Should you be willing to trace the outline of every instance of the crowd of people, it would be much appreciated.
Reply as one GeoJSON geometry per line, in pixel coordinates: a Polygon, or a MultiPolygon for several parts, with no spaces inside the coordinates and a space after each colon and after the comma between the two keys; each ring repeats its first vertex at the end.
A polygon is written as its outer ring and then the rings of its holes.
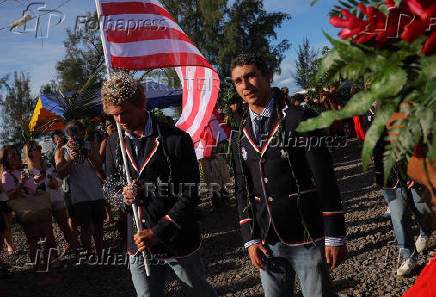
{"type": "MultiPolygon", "coordinates": [[[[252,262],[259,270],[265,296],[293,296],[295,277],[299,279],[304,297],[337,296],[328,270],[337,268],[347,257],[347,234],[340,194],[327,144],[312,148],[301,145],[289,145],[291,137],[319,138],[326,134],[333,136],[350,135],[346,124],[354,124],[355,136],[362,141],[377,109],[376,103],[364,117],[357,117],[348,122],[336,121],[325,131],[298,134],[295,130],[299,123],[326,110],[339,110],[347,104],[336,83],[327,91],[302,93],[289,96],[287,88],[279,89],[271,87],[272,74],[262,58],[253,54],[241,54],[231,62],[231,76],[238,95],[231,98],[225,122],[235,131],[229,139],[214,148],[211,157],[197,161],[192,140],[188,134],[175,127],[171,120],[158,118],[144,108],[146,100],[143,87],[136,79],[122,72],[115,73],[104,85],[101,92],[104,111],[108,117],[104,124],[106,132],[99,142],[88,139],[82,124],[77,121],[67,123],[64,130],[51,133],[54,150],[43,155],[39,143],[30,140],[23,148],[24,159],[16,147],[7,145],[0,150],[0,168],[2,179],[0,194],[0,244],[5,243],[8,254],[15,254],[11,229],[14,209],[10,201],[46,197],[50,202],[50,211],[42,213],[37,220],[29,221],[15,217],[25,233],[38,285],[47,285],[59,282],[62,278],[55,262],[49,261],[48,251],[39,259],[37,250],[40,238],[45,238],[45,250],[56,248],[52,223],[56,221],[68,245],[67,249],[78,257],[79,251],[98,257],[102,256],[104,222],[112,219],[112,210],[105,198],[119,207],[122,224],[121,237],[129,256],[129,266],[133,284],[139,296],[162,296],[164,281],[163,265],[154,265],[150,259],[157,258],[172,269],[190,296],[217,296],[216,290],[206,281],[201,255],[201,236],[198,225],[197,206],[199,202],[200,164],[206,184],[215,183],[219,188],[210,192],[213,211],[224,211],[230,207],[231,194],[226,187],[232,174],[235,179],[235,193],[243,244],[252,262]],[[126,165],[123,158],[116,123],[122,128],[124,136],[122,149],[126,151],[126,165]],[[133,181],[127,184],[123,179],[128,172],[133,181]],[[230,145],[231,154],[226,154],[225,146],[230,145]],[[169,186],[172,190],[162,191],[162,185],[169,186]],[[120,181],[104,184],[108,179],[120,181]],[[135,220],[136,206],[139,218],[135,220]]],[[[418,256],[426,247],[432,228],[429,218],[433,215],[427,189],[394,170],[386,186],[383,180],[383,138],[375,149],[374,158],[376,180],[388,205],[397,241],[404,261],[397,271],[398,276],[409,275],[416,266],[418,256]],[[412,213],[421,229],[418,239],[414,241],[412,213]]]]}

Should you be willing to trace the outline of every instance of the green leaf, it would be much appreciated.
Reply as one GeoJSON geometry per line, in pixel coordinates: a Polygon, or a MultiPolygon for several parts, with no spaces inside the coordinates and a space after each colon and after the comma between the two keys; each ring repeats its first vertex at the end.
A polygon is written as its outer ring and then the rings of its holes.
{"type": "Polygon", "coordinates": [[[433,56],[422,56],[420,60],[420,64],[422,65],[422,73],[427,77],[432,79],[436,77],[436,55],[431,55],[433,56]]]}
{"type": "Polygon", "coordinates": [[[422,130],[423,138],[423,143],[427,143],[429,136],[429,134],[434,131],[431,131],[433,125],[434,117],[434,112],[431,110],[424,107],[420,106],[416,111],[415,115],[418,120],[422,130]]]}
{"type": "MultiPolygon", "coordinates": [[[[364,170],[366,170],[370,159],[373,154],[373,150],[376,144],[383,132],[386,124],[389,119],[396,108],[396,102],[392,102],[389,104],[382,104],[378,109],[375,117],[372,123],[370,128],[365,136],[365,140],[362,151],[362,161],[364,170]]],[[[400,98],[397,98],[396,101],[400,101],[400,98]]]]}
{"type": "Polygon", "coordinates": [[[369,90],[356,93],[342,110],[338,111],[329,111],[322,113],[316,117],[312,118],[300,123],[297,129],[298,132],[306,132],[321,128],[329,127],[335,120],[350,118],[355,115],[358,115],[366,113],[373,102],[377,99],[387,98],[386,102],[390,103],[388,97],[394,98],[401,90],[407,79],[406,73],[401,69],[393,67],[393,69],[386,69],[386,75],[382,77],[379,81],[375,82],[369,90]]]}
{"type": "Polygon", "coordinates": [[[339,2],[342,6],[347,8],[350,9],[354,8],[355,6],[352,5],[344,1],[339,1],[339,2]]]}
{"type": "Polygon", "coordinates": [[[324,34],[326,37],[331,43],[342,59],[349,61],[355,61],[359,60],[362,62],[364,62],[369,58],[361,48],[353,43],[349,40],[336,40],[331,37],[331,36],[324,32],[324,34]]]}
{"type": "Polygon", "coordinates": [[[429,159],[432,160],[436,160],[436,132],[435,134],[436,128],[436,121],[434,122],[433,123],[433,129],[432,127],[433,135],[432,140],[431,147],[429,151],[429,159]]]}

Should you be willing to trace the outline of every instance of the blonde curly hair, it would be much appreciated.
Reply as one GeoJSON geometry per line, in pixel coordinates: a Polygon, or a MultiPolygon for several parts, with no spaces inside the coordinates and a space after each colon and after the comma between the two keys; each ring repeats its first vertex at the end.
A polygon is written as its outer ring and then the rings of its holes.
{"type": "Polygon", "coordinates": [[[146,99],[143,86],[140,81],[136,79],[128,74],[123,72],[117,72],[111,76],[110,79],[105,82],[101,90],[102,101],[104,111],[109,106],[119,106],[127,102],[130,102],[136,105],[142,104],[143,100],[146,99]]]}

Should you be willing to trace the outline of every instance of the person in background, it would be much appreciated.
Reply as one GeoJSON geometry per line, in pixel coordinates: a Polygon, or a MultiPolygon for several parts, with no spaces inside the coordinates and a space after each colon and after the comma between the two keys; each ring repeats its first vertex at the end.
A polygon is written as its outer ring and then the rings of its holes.
{"type": "Polygon", "coordinates": [[[51,165],[55,166],[54,155],[55,155],[55,151],[64,145],[65,145],[66,142],[64,134],[62,130],[54,130],[51,134],[51,138],[53,146],[53,148],[51,151],[47,152],[47,157],[51,165]]]}
{"type": "MultiPolygon", "coordinates": [[[[37,285],[46,285],[56,283],[60,280],[61,276],[53,270],[49,257],[54,253],[49,253],[50,249],[56,250],[56,245],[53,233],[51,214],[46,219],[36,223],[32,223],[18,222],[22,225],[29,247],[29,254],[31,263],[37,263],[34,267],[36,274],[37,285]],[[37,257],[38,243],[41,238],[45,238],[45,253],[41,262],[37,257]]],[[[26,170],[19,170],[22,166],[20,156],[16,148],[12,146],[4,146],[0,152],[0,158],[2,162],[2,180],[3,188],[11,200],[22,198],[32,195],[36,195],[42,191],[37,189],[37,183],[39,179],[42,179],[42,175],[30,176],[26,170]]]]}
{"type": "Polygon", "coordinates": [[[105,216],[104,202],[101,181],[99,176],[103,176],[98,145],[92,142],[84,140],[84,127],[79,121],[71,121],[66,126],[64,131],[67,137],[67,144],[57,150],[55,154],[56,168],[61,178],[67,178],[69,188],[71,192],[72,211],[75,222],[80,228],[80,238],[82,244],[89,256],[94,253],[99,259],[102,255],[103,243],[103,223],[105,216]],[[92,249],[91,236],[94,240],[95,250],[92,249]]]}
{"type": "MultiPolygon", "coordinates": [[[[107,142],[109,137],[114,134],[117,133],[117,130],[115,122],[112,118],[108,117],[105,122],[105,137],[101,142],[99,151],[100,157],[103,163],[103,169],[105,173],[106,176],[107,174],[106,169],[106,165],[104,161],[106,160],[107,142]]],[[[106,226],[112,219],[112,214],[111,205],[105,200],[106,219],[104,223],[106,226]]]]}
{"type": "Polygon", "coordinates": [[[282,87],[281,90],[283,96],[283,100],[288,101],[289,101],[290,97],[289,96],[289,89],[286,87],[282,87]]]}
{"type": "MultiPolygon", "coordinates": [[[[4,236],[7,230],[6,220],[1,207],[0,208],[0,252],[3,248],[4,240],[4,236]]],[[[0,271],[2,274],[0,278],[4,279],[8,279],[12,277],[12,275],[4,264],[0,261],[0,271]]],[[[0,197],[3,198],[6,196],[6,198],[8,198],[6,193],[3,190],[1,182],[0,185],[0,197]]],[[[8,199],[4,199],[6,200],[1,200],[3,201],[7,201],[8,199]]]]}
{"type": "MultiPolygon", "coordinates": [[[[3,240],[7,248],[8,254],[11,255],[16,252],[13,247],[13,243],[11,227],[12,222],[13,212],[11,208],[6,204],[9,200],[9,196],[4,192],[3,187],[1,187],[0,196],[0,210],[2,213],[5,225],[5,230],[4,230],[1,242],[3,248],[3,240]]],[[[4,157],[0,159],[2,160],[0,165],[2,169],[0,170],[3,172],[7,166],[7,161],[4,157]]]]}
{"type": "Polygon", "coordinates": [[[390,215],[396,239],[399,246],[399,251],[404,259],[403,263],[397,270],[396,274],[400,277],[409,275],[417,265],[418,255],[426,249],[430,231],[423,228],[422,219],[425,215],[431,213],[431,211],[426,203],[422,202],[421,198],[413,187],[413,183],[409,182],[402,177],[397,166],[394,166],[385,186],[384,179],[384,165],[383,161],[384,155],[384,150],[387,143],[385,139],[387,134],[387,130],[385,130],[374,148],[374,160],[376,183],[380,188],[390,210],[390,215]],[[419,231],[419,235],[415,243],[413,228],[414,222],[412,218],[413,213],[418,221],[419,231]]]}
{"type": "Polygon", "coordinates": [[[239,95],[235,95],[231,97],[229,104],[230,114],[225,117],[225,121],[228,126],[233,130],[238,130],[241,122],[244,111],[243,110],[242,100],[240,96],[239,95]]]}
{"type": "Polygon", "coordinates": [[[46,165],[41,155],[41,147],[35,141],[31,141],[23,146],[24,158],[24,162],[28,167],[29,175],[33,177],[39,188],[44,191],[49,192],[50,196],[52,211],[52,215],[56,221],[67,243],[78,258],[78,251],[77,251],[79,244],[76,237],[69,227],[68,225],[65,207],[64,194],[60,188],[62,180],[57,177],[57,173],[55,167],[46,165]]]}
{"type": "Polygon", "coordinates": [[[295,107],[297,107],[301,106],[301,103],[304,102],[304,95],[297,93],[298,94],[294,94],[291,98],[291,102],[293,103],[295,107]]]}

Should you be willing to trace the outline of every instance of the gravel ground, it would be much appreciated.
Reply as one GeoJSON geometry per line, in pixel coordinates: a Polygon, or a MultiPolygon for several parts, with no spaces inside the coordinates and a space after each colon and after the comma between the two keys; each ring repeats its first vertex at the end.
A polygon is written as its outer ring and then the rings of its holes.
{"type": "MultiPolygon", "coordinates": [[[[371,167],[368,172],[364,173],[361,165],[359,144],[352,140],[347,147],[333,153],[335,161],[335,169],[342,195],[347,227],[349,256],[345,263],[331,273],[333,279],[340,296],[401,296],[414,282],[420,271],[430,257],[431,251],[436,251],[436,235],[431,237],[429,248],[420,257],[419,266],[409,278],[397,278],[394,273],[397,265],[398,251],[390,220],[382,217],[387,207],[373,180],[371,167]]],[[[117,265],[107,265],[101,268],[87,264],[75,265],[71,255],[63,255],[62,262],[63,281],[56,285],[40,288],[36,286],[33,274],[27,264],[27,244],[20,225],[14,224],[13,235],[15,246],[22,251],[17,256],[8,256],[4,249],[0,256],[2,262],[9,264],[14,277],[1,283],[0,288],[6,297],[44,296],[51,297],[101,296],[110,297],[129,297],[136,296],[127,268],[123,263],[125,258],[120,248],[119,234],[114,220],[105,229],[105,247],[118,255],[117,265]]],[[[201,220],[203,237],[203,255],[208,281],[214,285],[220,296],[264,296],[258,272],[250,262],[247,252],[242,248],[236,211],[234,207],[225,212],[205,215],[201,220]]],[[[168,270],[165,296],[185,296],[173,273],[168,270]]],[[[58,228],[54,223],[57,242],[62,248],[66,245],[58,228]]],[[[203,201],[200,208],[205,214],[210,208],[210,201],[203,201]]]]}

